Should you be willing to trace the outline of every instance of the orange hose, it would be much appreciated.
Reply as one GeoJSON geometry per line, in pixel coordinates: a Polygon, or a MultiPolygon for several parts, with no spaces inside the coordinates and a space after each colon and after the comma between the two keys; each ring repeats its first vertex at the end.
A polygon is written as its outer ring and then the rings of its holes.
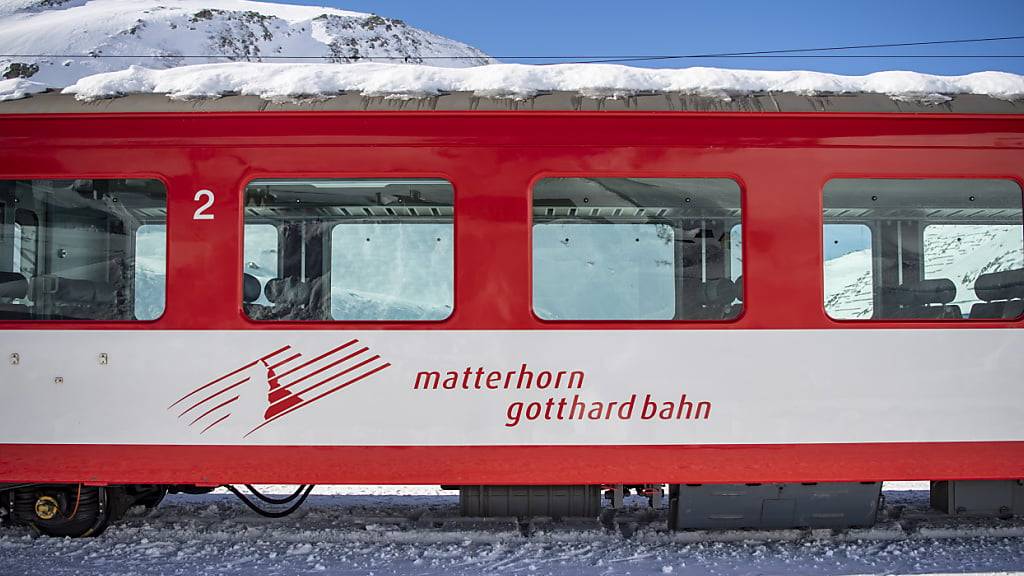
{"type": "Polygon", "coordinates": [[[81,482],[78,486],[77,496],[76,498],[75,505],[70,516],[65,517],[66,520],[71,520],[75,518],[79,509],[82,487],[81,482]]]}

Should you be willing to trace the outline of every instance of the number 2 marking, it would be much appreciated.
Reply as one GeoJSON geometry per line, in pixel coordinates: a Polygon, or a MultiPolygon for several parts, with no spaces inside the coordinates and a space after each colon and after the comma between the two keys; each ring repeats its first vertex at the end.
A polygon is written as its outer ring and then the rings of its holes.
{"type": "Polygon", "coordinates": [[[213,192],[207,189],[203,189],[198,191],[197,191],[194,197],[194,201],[199,202],[204,198],[206,199],[205,203],[199,206],[194,213],[193,220],[213,220],[216,215],[205,212],[212,207],[214,203],[215,197],[213,192]]]}

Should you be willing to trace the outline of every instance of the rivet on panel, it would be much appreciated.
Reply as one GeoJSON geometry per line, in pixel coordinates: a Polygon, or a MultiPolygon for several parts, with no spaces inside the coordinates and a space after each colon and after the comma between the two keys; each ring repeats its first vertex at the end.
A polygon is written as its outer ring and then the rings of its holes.
{"type": "Polygon", "coordinates": [[[59,376],[58,376],[54,378],[54,383],[60,385],[58,384],[63,384],[64,380],[63,377],[59,376]]]}
{"type": "Polygon", "coordinates": [[[12,353],[9,358],[11,366],[12,365],[16,365],[20,364],[20,357],[19,353],[12,353]]]}
{"type": "Polygon", "coordinates": [[[99,354],[98,359],[100,365],[106,365],[109,363],[109,359],[108,354],[104,352],[99,354]]]}

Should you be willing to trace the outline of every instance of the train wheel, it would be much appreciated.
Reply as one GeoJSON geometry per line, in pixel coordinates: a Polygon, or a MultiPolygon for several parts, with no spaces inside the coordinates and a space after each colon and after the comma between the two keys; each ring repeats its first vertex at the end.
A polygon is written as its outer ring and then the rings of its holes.
{"type": "Polygon", "coordinates": [[[17,522],[29,525],[42,534],[50,536],[65,537],[78,537],[97,536],[105,530],[111,518],[108,488],[77,485],[43,486],[21,489],[14,492],[12,496],[14,517],[17,522]]]}
{"type": "Polygon", "coordinates": [[[147,513],[158,507],[168,492],[167,487],[159,485],[153,486],[132,486],[127,488],[127,496],[132,499],[132,506],[144,506],[147,513]]]}

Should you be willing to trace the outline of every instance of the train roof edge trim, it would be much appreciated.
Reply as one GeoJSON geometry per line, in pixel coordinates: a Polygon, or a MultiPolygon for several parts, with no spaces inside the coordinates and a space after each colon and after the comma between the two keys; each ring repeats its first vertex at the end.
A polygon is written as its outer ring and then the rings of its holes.
{"type": "Polygon", "coordinates": [[[269,101],[258,96],[227,95],[216,98],[172,99],[165,94],[135,94],[92,100],[78,100],[74,95],[47,91],[15,100],[0,101],[0,114],[134,113],[330,111],[341,112],[386,111],[440,112],[471,111],[661,112],[846,113],[899,113],[1024,115],[1024,100],[1010,100],[981,94],[963,94],[949,95],[940,101],[925,99],[903,99],[877,93],[853,93],[808,95],[782,92],[758,92],[734,95],[728,98],[680,93],[654,93],[615,97],[586,96],[577,92],[559,91],[540,93],[527,98],[485,97],[469,92],[456,92],[413,98],[396,98],[384,96],[368,96],[354,91],[330,96],[269,101]]]}

